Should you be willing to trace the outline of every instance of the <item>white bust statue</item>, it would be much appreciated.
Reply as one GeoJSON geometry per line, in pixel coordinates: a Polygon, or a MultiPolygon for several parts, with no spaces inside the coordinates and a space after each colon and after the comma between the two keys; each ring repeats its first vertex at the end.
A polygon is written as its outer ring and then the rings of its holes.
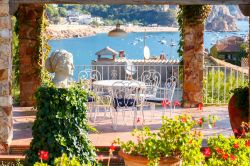
{"type": "Polygon", "coordinates": [[[65,88],[69,87],[70,79],[71,76],[73,76],[74,65],[73,64],[73,55],[65,50],[56,50],[56,51],[52,53],[50,57],[46,60],[46,62],[45,66],[49,73],[55,73],[55,75],[53,79],[52,80],[56,87],[61,88],[65,88]]]}

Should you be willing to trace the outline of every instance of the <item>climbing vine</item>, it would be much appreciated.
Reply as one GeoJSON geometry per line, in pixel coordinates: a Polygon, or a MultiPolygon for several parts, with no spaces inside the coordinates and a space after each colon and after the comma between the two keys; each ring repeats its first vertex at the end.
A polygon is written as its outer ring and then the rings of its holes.
{"type": "Polygon", "coordinates": [[[19,30],[19,23],[16,15],[12,17],[12,21],[13,27],[12,32],[13,30],[12,43],[12,55],[13,53],[12,60],[12,65],[13,63],[12,70],[12,90],[13,100],[14,104],[19,103],[20,99],[20,94],[19,77],[19,65],[20,67],[19,48],[18,32],[19,30]]]}
{"type": "Polygon", "coordinates": [[[40,76],[41,82],[41,83],[45,83],[50,81],[50,77],[48,72],[45,68],[45,62],[47,58],[51,48],[48,43],[49,38],[47,36],[45,30],[46,32],[46,28],[48,25],[48,23],[45,12],[47,7],[47,5],[43,5],[43,12],[41,17],[38,21],[39,27],[38,32],[39,30],[40,34],[41,35],[37,36],[37,41],[38,39],[39,44],[37,47],[37,54],[35,57],[35,62],[39,62],[38,63],[40,67],[38,69],[38,75],[40,76]]]}
{"type": "Polygon", "coordinates": [[[178,11],[177,20],[179,25],[180,37],[178,52],[180,57],[182,57],[183,53],[184,39],[184,23],[186,23],[196,25],[202,23],[204,23],[207,18],[208,17],[211,10],[211,6],[209,5],[181,5],[179,6],[180,10],[178,11]]]}

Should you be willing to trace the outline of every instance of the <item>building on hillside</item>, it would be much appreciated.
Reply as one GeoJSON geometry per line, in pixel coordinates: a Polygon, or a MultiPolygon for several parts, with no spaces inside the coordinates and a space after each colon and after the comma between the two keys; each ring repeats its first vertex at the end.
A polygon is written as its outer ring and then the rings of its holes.
{"type": "Polygon", "coordinates": [[[217,42],[210,50],[210,55],[214,57],[239,66],[241,65],[241,58],[245,56],[247,56],[242,52],[241,47],[241,46],[244,42],[244,39],[240,37],[236,36],[230,36],[232,37],[225,38],[221,40],[217,41],[217,42]]]}
{"type": "Polygon", "coordinates": [[[90,24],[92,22],[92,18],[90,14],[83,14],[79,16],[79,24],[90,24]]]}

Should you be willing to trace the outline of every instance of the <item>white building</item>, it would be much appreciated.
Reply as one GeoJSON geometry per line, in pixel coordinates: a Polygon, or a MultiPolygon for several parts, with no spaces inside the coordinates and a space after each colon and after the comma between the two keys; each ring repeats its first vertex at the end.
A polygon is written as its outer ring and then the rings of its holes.
{"type": "Polygon", "coordinates": [[[79,24],[90,24],[92,21],[91,15],[89,14],[82,14],[84,15],[80,15],[79,18],[79,24]]]}

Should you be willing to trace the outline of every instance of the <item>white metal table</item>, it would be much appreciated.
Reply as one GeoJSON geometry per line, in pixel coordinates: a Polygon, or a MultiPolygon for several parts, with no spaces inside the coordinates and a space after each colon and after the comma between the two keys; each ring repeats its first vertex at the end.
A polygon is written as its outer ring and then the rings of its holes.
{"type": "Polygon", "coordinates": [[[144,88],[146,87],[145,83],[140,81],[130,80],[98,80],[100,81],[95,81],[93,82],[93,86],[104,87],[113,87],[113,85],[116,86],[120,86],[118,85],[120,84],[116,82],[122,82],[122,84],[119,85],[123,86],[125,84],[126,84],[132,87],[135,86],[136,88],[139,84],[139,87],[144,88]],[[114,84],[115,83],[117,84],[114,84]]]}

